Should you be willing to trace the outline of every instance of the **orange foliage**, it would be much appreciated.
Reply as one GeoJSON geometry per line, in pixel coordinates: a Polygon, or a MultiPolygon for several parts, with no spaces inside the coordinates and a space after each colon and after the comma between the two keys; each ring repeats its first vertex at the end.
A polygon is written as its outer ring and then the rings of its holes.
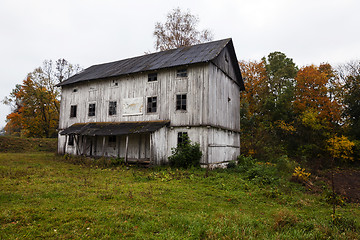
{"type": "Polygon", "coordinates": [[[323,64],[318,67],[313,65],[304,67],[300,69],[295,79],[296,81],[296,85],[294,107],[296,112],[302,113],[309,109],[312,109],[318,112],[320,118],[326,119],[329,121],[339,121],[341,117],[340,107],[340,103],[332,96],[329,86],[334,75],[331,68],[330,64],[323,64]]]}
{"type": "Polygon", "coordinates": [[[267,80],[266,82],[267,76],[265,66],[263,62],[259,62],[253,61],[255,62],[247,61],[249,62],[241,61],[239,63],[244,81],[245,87],[246,90],[241,92],[241,98],[249,104],[249,111],[251,115],[257,112],[257,108],[259,107],[260,103],[263,99],[263,97],[267,91],[267,80]]]}

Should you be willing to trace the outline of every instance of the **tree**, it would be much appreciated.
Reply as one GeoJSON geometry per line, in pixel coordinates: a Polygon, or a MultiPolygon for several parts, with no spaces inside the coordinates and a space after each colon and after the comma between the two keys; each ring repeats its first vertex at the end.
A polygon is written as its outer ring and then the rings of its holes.
{"type": "Polygon", "coordinates": [[[15,89],[13,89],[9,96],[4,99],[3,102],[11,106],[12,111],[7,117],[7,123],[5,127],[6,134],[11,134],[29,137],[55,137],[58,123],[59,111],[59,98],[60,94],[59,90],[54,86],[66,77],[68,77],[76,73],[80,70],[80,66],[69,64],[65,59],[59,59],[54,67],[52,60],[45,60],[42,67],[37,68],[32,72],[27,75],[26,79],[24,79],[22,85],[16,85],[15,89]]]}
{"type": "Polygon", "coordinates": [[[297,73],[298,69],[292,59],[287,57],[284,53],[278,52],[273,52],[268,55],[267,60],[264,56],[263,60],[266,69],[267,75],[267,83],[269,90],[269,94],[264,105],[264,111],[267,111],[267,115],[271,118],[269,120],[274,122],[278,120],[282,120],[286,122],[291,122],[293,119],[292,103],[294,99],[294,79],[297,73]]]}
{"type": "Polygon", "coordinates": [[[344,116],[348,123],[349,127],[348,129],[349,135],[358,140],[360,140],[360,60],[356,61],[352,61],[340,66],[338,70],[339,75],[344,84],[343,83],[344,105],[344,116]]]}
{"type": "Polygon", "coordinates": [[[306,109],[311,109],[318,113],[320,118],[325,120],[329,123],[334,123],[340,121],[341,115],[341,106],[339,100],[334,96],[337,96],[336,87],[334,79],[335,75],[330,64],[322,64],[318,67],[314,65],[304,67],[300,69],[296,77],[296,98],[294,102],[295,111],[299,113],[303,113],[306,109]]]}
{"type": "Polygon", "coordinates": [[[177,48],[183,46],[188,46],[204,42],[211,41],[213,37],[211,31],[206,29],[201,31],[201,32],[196,29],[199,19],[188,11],[183,13],[180,8],[174,8],[173,11],[167,14],[167,20],[164,24],[159,22],[155,23],[155,29],[153,34],[156,39],[155,44],[155,49],[162,51],[177,48]]]}

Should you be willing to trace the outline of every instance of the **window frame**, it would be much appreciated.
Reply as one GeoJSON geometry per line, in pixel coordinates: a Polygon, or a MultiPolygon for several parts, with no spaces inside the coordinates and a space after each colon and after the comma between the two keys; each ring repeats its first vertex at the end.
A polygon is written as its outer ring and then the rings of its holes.
{"type": "Polygon", "coordinates": [[[96,116],[96,103],[89,103],[88,106],[88,117],[92,117],[96,116]],[[93,104],[93,111],[92,109],[91,105],[92,106],[93,104]]]}
{"type": "Polygon", "coordinates": [[[176,78],[187,78],[188,76],[188,68],[179,68],[181,69],[177,69],[176,76],[176,78]]]}
{"type": "Polygon", "coordinates": [[[187,94],[185,93],[178,93],[180,94],[176,94],[176,111],[187,111],[187,94]],[[185,105],[184,103],[185,100],[185,105]],[[184,97],[186,98],[183,98],[184,97]]]}
{"type": "Polygon", "coordinates": [[[152,113],[157,113],[157,108],[158,106],[157,101],[158,103],[157,96],[149,96],[151,97],[147,97],[147,108],[146,112],[151,114],[152,113]],[[152,105],[150,108],[149,104],[153,104],[152,105]],[[151,98],[151,102],[150,100],[151,98]],[[154,100],[155,98],[155,102],[154,100]],[[155,107],[154,105],[155,103],[155,107]]]}
{"type": "Polygon", "coordinates": [[[109,105],[108,112],[109,116],[116,116],[117,114],[117,101],[109,101],[109,105]]]}
{"type": "Polygon", "coordinates": [[[156,71],[155,73],[149,73],[148,76],[148,82],[157,82],[158,81],[157,76],[158,75],[156,71]]]}
{"type": "Polygon", "coordinates": [[[71,105],[70,110],[70,118],[76,118],[77,116],[77,105],[71,105]]]}

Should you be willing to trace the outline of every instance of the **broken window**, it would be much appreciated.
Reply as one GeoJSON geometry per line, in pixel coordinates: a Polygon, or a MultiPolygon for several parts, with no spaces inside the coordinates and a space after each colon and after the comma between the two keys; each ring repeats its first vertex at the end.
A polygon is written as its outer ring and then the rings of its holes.
{"type": "Polygon", "coordinates": [[[187,132],[178,132],[178,145],[181,145],[186,143],[186,141],[187,143],[189,139],[188,134],[187,132]]]}
{"type": "Polygon", "coordinates": [[[95,103],[91,103],[93,104],[89,104],[89,109],[88,116],[95,116],[95,103]]]}
{"type": "Polygon", "coordinates": [[[77,105],[71,105],[70,113],[70,117],[73,118],[77,116],[77,105]]]}
{"type": "Polygon", "coordinates": [[[75,135],[72,134],[68,135],[68,144],[69,146],[73,146],[74,144],[74,136],[75,135]]]}
{"type": "Polygon", "coordinates": [[[185,68],[183,69],[178,69],[177,72],[177,77],[180,78],[187,77],[187,69],[185,68]]]}
{"type": "Polygon", "coordinates": [[[186,110],[187,98],[186,94],[178,94],[180,95],[176,95],[176,110],[186,110]]]}
{"type": "Polygon", "coordinates": [[[115,101],[110,101],[109,104],[109,115],[116,115],[117,111],[116,113],[117,109],[117,102],[115,101]]]}
{"type": "Polygon", "coordinates": [[[151,73],[149,74],[148,75],[148,82],[157,81],[157,73],[151,73]]]}
{"type": "Polygon", "coordinates": [[[149,113],[153,113],[157,111],[157,98],[156,96],[154,97],[148,97],[147,104],[147,112],[149,113]]]}

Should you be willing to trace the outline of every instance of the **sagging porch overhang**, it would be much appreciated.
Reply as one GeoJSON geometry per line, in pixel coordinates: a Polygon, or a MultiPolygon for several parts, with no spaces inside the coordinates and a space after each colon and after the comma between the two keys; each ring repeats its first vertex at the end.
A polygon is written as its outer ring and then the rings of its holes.
{"type": "Polygon", "coordinates": [[[76,123],[67,128],[60,132],[60,135],[71,135],[94,136],[109,136],[137,134],[154,132],[165,126],[170,126],[170,120],[165,120],[163,121],[148,121],[126,122],[103,122],[81,123],[76,123]]]}

